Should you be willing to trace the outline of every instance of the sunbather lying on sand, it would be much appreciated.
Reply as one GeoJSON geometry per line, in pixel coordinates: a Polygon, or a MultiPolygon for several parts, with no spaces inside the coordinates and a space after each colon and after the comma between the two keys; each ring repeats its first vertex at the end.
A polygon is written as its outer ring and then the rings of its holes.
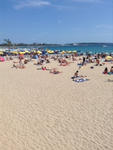
{"type": "Polygon", "coordinates": [[[58,68],[54,68],[50,70],[50,73],[57,74],[62,73],[56,69],[58,68]]]}
{"type": "Polygon", "coordinates": [[[70,64],[67,60],[63,59],[62,61],[61,59],[60,66],[66,66],[70,64]]]}
{"type": "Polygon", "coordinates": [[[37,70],[41,70],[46,71],[44,70],[49,71],[52,69],[50,69],[45,66],[41,66],[43,67],[37,68],[37,70]]]}
{"type": "Polygon", "coordinates": [[[46,66],[44,67],[43,65],[41,69],[43,70],[47,70],[46,66]]]}

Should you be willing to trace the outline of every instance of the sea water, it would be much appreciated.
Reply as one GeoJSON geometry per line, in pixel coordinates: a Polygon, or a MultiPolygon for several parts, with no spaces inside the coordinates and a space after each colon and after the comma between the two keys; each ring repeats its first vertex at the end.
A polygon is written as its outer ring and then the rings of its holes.
{"type": "Polygon", "coordinates": [[[92,54],[101,53],[112,53],[113,55],[113,44],[112,46],[110,45],[107,46],[103,45],[105,46],[101,45],[103,46],[98,45],[100,46],[96,45],[98,46],[94,45],[90,46],[92,45],[89,46],[89,45],[86,46],[62,46],[48,47],[44,47],[45,51],[47,49],[53,50],[68,51],[74,51],[75,50],[79,53],[87,53],[87,52],[92,54]]]}
{"type": "Polygon", "coordinates": [[[47,50],[51,50],[56,51],[54,50],[63,51],[75,51],[75,50],[79,53],[84,53],[82,54],[89,53],[93,54],[100,53],[106,53],[110,54],[112,53],[113,55],[113,44],[111,45],[106,45],[108,44],[104,45],[103,44],[101,45],[96,44],[94,45],[88,45],[88,44],[84,46],[74,45],[76,46],[39,46],[41,47],[36,46],[28,47],[30,46],[26,47],[24,46],[18,47],[16,48],[22,49],[26,49],[24,48],[32,50],[33,49],[35,49],[33,48],[44,50],[42,49],[47,50]]]}

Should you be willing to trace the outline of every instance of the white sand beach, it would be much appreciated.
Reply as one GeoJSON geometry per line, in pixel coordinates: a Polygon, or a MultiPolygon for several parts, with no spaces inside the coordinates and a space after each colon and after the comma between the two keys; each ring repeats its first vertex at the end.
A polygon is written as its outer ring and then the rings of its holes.
{"type": "MultiPolygon", "coordinates": [[[[64,67],[58,65],[58,63],[52,61],[52,63],[48,64],[47,67],[57,67],[62,73],[56,75],[48,73],[50,71],[37,70],[38,67],[31,62],[27,64],[25,69],[18,69],[12,68],[12,61],[7,61],[0,64],[0,150],[112,150],[113,148],[113,86],[113,82],[108,82],[108,79],[113,79],[113,75],[103,75],[102,73],[105,67],[106,66],[95,66],[94,69],[90,69],[91,63],[81,69],[79,74],[86,75],[89,81],[81,83],[74,82],[71,78],[77,69],[76,63],[72,63],[68,66],[64,67]]],[[[110,68],[113,64],[107,63],[108,68],[110,68]]]]}

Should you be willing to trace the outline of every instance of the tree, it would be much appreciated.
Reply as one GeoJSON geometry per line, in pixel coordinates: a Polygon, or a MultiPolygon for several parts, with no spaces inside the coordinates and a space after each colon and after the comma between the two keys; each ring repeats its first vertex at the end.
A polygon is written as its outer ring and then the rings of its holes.
{"type": "Polygon", "coordinates": [[[10,50],[11,46],[13,46],[13,45],[10,39],[4,39],[5,44],[10,50]]]}

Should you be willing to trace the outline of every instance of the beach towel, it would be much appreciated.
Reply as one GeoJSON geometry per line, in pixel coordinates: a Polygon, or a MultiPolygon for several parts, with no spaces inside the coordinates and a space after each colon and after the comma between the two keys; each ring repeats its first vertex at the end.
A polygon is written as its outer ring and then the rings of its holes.
{"type": "Polygon", "coordinates": [[[78,66],[82,66],[82,64],[77,64],[78,66]]]}
{"type": "Polygon", "coordinates": [[[113,73],[112,72],[108,72],[108,75],[113,75],[113,73]]]}
{"type": "Polygon", "coordinates": [[[78,83],[88,81],[90,79],[79,78],[81,79],[73,80],[78,83]]]}

